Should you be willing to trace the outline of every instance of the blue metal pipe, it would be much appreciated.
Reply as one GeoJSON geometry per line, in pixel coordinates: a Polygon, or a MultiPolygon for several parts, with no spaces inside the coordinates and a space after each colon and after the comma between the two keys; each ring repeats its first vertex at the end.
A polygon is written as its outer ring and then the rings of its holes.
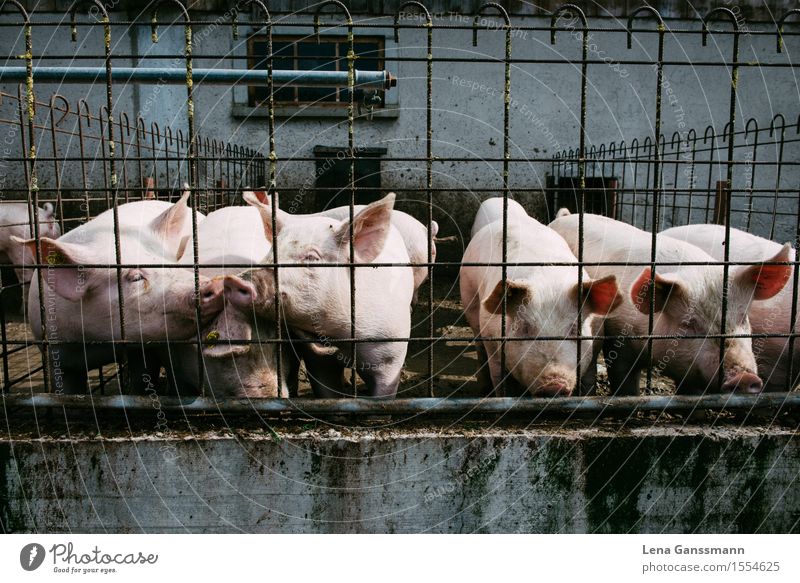
{"type": "MultiPolygon", "coordinates": [[[[232,398],[217,400],[206,397],[175,398],[160,397],[160,409],[196,413],[231,413],[292,414],[319,416],[334,414],[366,415],[385,414],[411,416],[489,414],[570,416],[575,415],[629,415],[636,412],[649,413],[674,413],[687,414],[703,410],[752,411],[779,410],[786,411],[800,409],[800,393],[763,393],[759,395],[723,394],[700,396],[583,397],[547,399],[535,398],[419,398],[384,400],[360,398],[334,399],[241,399],[232,398]]],[[[2,400],[5,407],[85,409],[143,411],[152,410],[153,404],[151,397],[126,395],[110,396],[39,394],[4,394],[2,400]]]]}
{"type": "MultiPolygon", "coordinates": [[[[177,84],[182,85],[186,83],[186,70],[179,68],[172,69],[153,67],[113,67],[111,74],[113,83],[128,83],[133,82],[159,84],[177,84]]],[[[316,71],[274,70],[273,74],[274,86],[314,86],[348,87],[347,71],[316,71]]],[[[219,85],[266,85],[268,72],[264,70],[244,69],[197,69],[193,70],[192,82],[219,85]]],[[[40,67],[33,67],[34,82],[72,83],[101,82],[105,80],[106,71],[104,67],[40,67]]],[[[386,89],[396,86],[396,78],[387,71],[368,71],[356,70],[354,85],[362,89],[386,89]]],[[[0,67],[0,82],[22,82],[26,80],[26,69],[22,67],[0,67]]]]}

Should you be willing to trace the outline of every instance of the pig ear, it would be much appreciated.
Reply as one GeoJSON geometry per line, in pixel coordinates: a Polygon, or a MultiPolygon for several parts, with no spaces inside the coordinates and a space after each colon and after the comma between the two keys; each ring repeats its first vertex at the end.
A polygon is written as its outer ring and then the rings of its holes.
{"type": "MultiPolygon", "coordinates": [[[[614,275],[610,275],[599,279],[584,281],[582,284],[583,292],[582,296],[583,300],[591,312],[595,314],[605,315],[613,311],[622,303],[623,299],[618,290],[618,286],[614,275]]],[[[576,284],[574,293],[575,301],[578,301],[577,284],[576,284]]]]}
{"type": "MultiPolygon", "coordinates": [[[[506,311],[509,313],[517,309],[520,305],[529,303],[533,296],[533,292],[532,288],[528,283],[511,280],[507,280],[505,285],[506,303],[506,311]]],[[[502,308],[502,301],[504,288],[503,281],[499,281],[489,296],[482,303],[483,307],[490,313],[499,314],[502,308]]]]}
{"type": "MultiPolygon", "coordinates": [[[[59,295],[70,301],[79,301],[90,288],[90,279],[87,273],[79,266],[97,262],[90,252],[84,247],[54,240],[43,236],[39,241],[42,263],[52,265],[71,265],[73,268],[63,268],[53,269],[44,278],[46,283],[59,295]]],[[[22,239],[12,236],[12,240],[27,247],[33,257],[35,257],[36,249],[36,239],[22,239]]]]}
{"type": "MultiPolygon", "coordinates": [[[[361,263],[370,263],[382,252],[391,227],[391,215],[395,199],[395,193],[389,193],[386,197],[367,206],[354,216],[352,232],[355,259],[361,263]]],[[[338,241],[343,245],[349,241],[350,233],[350,223],[345,220],[339,228],[337,234],[338,241]]]]}
{"type": "Polygon", "coordinates": [[[182,238],[178,247],[176,254],[176,260],[180,260],[186,251],[187,246],[190,238],[191,237],[187,235],[182,238]]]}
{"type": "Polygon", "coordinates": [[[187,220],[189,220],[190,210],[188,204],[188,200],[190,195],[190,191],[185,191],[179,200],[173,205],[157,217],[151,223],[151,227],[158,238],[176,250],[180,243],[180,237],[187,220]]]}
{"type": "Polygon", "coordinates": [[[43,205],[43,209],[45,212],[46,218],[49,218],[54,215],[54,206],[51,202],[47,202],[43,205]]]}
{"type": "MultiPolygon", "coordinates": [[[[668,303],[673,301],[682,294],[684,290],[683,285],[678,278],[668,276],[664,276],[657,273],[654,281],[655,285],[654,310],[656,313],[664,310],[668,303]]],[[[650,287],[651,269],[646,267],[634,283],[631,289],[630,294],[633,303],[637,310],[646,315],[650,313],[650,287]]]]}
{"type": "Polygon", "coordinates": [[[737,285],[743,286],[745,290],[751,290],[753,300],[764,300],[772,298],[782,290],[791,276],[792,265],[769,265],[765,263],[780,262],[788,262],[793,260],[793,251],[790,244],[786,243],[778,253],[763,264],[751,265],[741,270],[735,278],[737,285]]]}
{"type": "MultiPolygon", "coordinates": [[[[267,205],[271,207],[271,201],[270,197],[266,191],[243,191],[243,198],[251,204],[254,204],[250,201],[254,200],[262,204],[267,205]]],[[[276,206],[278,202],[276,199],[276,206]]]]}
{"type": "Polygon", "coordinates": [[[275,233],[273,233],[272,208],[272,201],[265,191],[244,191],[243,196],[244,200],[259,211],[264,228],[265,235],[267,240],[272,243],[275,237],[283,227],[287,213],[283,212],[278,208],[279,200],[278,193],[274,193],[274,203],[277,210],[275,217],[275,233]]]}

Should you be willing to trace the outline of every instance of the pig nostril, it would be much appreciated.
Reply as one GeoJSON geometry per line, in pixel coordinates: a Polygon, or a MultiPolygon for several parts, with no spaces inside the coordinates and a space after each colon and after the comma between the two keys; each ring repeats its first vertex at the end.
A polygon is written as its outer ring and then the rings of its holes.
{"type": "Polygon", "coordinates": [[[747,388],[747,392],[752,393],[757,393],[761,392],[763,386],[761,381],[752,381],[747,388]]]}
{"type": "Polygon", "coordinates": [[[760,378],[754,375],[748,374],[744,374],[736,377],[723,385],[723,392],[737,392],[751,394],[755,394],[760,393],[763,387],[763,384],[760,378]]]}

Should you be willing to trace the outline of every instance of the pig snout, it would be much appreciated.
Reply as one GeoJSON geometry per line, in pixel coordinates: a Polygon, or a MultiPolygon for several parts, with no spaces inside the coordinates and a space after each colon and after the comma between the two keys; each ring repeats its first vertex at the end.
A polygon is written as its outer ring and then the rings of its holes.
{"type": "Polygon", "coordinates": [[[726,379],[722,386],[722,392],[734,392],[752,394],[757,394],[761,392],[763,387],[762,381],[757,375],[747,372],[743,372],[726,379]]]}
{"type": "Polygon", "coordinates": [[[201,281],[200,292],[200,310],[201,318],[206,321],[212,318],[220,312],[224,306],[223,283],[220,279],[215,278],[210,280],[201,281]]]}
{"type": "Polygon", "coordinates": [[[560,367],[552,368],[548,366],[530,387],[529,391],[532,396],[548,398],[562,396],[570,396],[575,384],[574,375],[570,376],[569,372],[560,367]]]}
{"type": "Polygon", "coordinates": [[[224,279],[224,294],[228,301],[234,306],[240,309],[251,309],[257,296],[256,287],[250,282],[242,279],[236,276],[226,276],[224,279]]]}
{"type": "Polygon", "coordinates": [[[572,392],[571,386],[563,379],[548,379],[544,384],[532,389],[533,396],[538,397],[547,397],[570,396],[572,392]]]}

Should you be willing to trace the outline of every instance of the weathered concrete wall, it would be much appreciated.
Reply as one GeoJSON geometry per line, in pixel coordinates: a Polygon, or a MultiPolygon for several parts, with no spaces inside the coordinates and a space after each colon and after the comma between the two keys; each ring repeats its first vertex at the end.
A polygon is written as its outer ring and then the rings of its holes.
{"type": "Polygon", "coordinates": [[[22,439],[0,442],[0,521],[7,531],[72,532],[370,532],[797,532],[800,528],[800,495],[797,486],[800,452],[794,431],[777,429],[661,427],[629,430],[442,430],[390,433],[380,430],[283,433],[279,442],[265,434],[203,434],[175,439],[146,436],[131,438],[22,439]]]}

